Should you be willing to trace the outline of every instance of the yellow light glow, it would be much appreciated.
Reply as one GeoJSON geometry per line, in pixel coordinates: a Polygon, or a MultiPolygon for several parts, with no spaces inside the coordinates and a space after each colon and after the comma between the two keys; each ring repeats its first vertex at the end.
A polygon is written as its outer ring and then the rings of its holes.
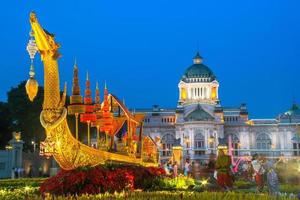
{"type": "Polygon", "coordinates": [[[247,122],[246,120],[246,124],[251,125],[255,124],[254,123],[252,120],[248,120],[247,122]]]}
{"type": "Polygon", "coordinates": [[[206,186],[208,183],[208,179],[202,179],[200,182],[201,186],[206,186]]]}
{"type": "Polygon", "coordinates": [[[209,137],[208,139],[208,143],[211,144],[214,142],[214,138],[213,137],[209,137]]]}
{"type": "Polygon", "coordinates": [[[12,150],[14,148],[10,145],[7,145],[5,146],[6,150],[12,150]]]}
{"type": "Polygon", "coordinates": [[[214,100],[215,100],[217,96],[216,91],[216,87],[212,87],[211,95],[211,99],[214,100]]]}
{"type": "Polygon", "coordinates": [[[181,98],[182,100],[186,100],[187,97],[186,88],[182,88],[181,91],[181,98]]]}
{"type": "Polygon", "coordinates": [[[25,186],[24,190],[25,188],[25,191],[29,191],[30,189],[30,187],[29,186],[25,186]]]}

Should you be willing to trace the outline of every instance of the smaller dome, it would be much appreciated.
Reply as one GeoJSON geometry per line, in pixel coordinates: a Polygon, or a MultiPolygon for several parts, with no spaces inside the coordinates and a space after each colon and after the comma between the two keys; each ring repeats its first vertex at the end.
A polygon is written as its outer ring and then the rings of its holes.
{"type": "Polygon", "coordinates": [[[294,116],[300,116],[300,110],[296,104],[294,102],[292,106],[286,113],[285,111],[285,115],[294,116]]]}
{"type": "Polygon", "coordinates": [[[213,121],[214,119],[214,117],[212,116],[207,112],[199,105],[198,104],[197,108],[186,116],[186,120],[191,121],[213,121]]]}

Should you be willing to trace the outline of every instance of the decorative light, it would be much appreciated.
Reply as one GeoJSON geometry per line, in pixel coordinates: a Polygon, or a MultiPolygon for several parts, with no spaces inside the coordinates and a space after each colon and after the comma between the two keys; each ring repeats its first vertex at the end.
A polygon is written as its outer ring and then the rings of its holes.
{"type": "Polygon", "coordinates": [[[24,188],[27,193],[31,188],[29,186],[25,186],[25,188],[24,188]]]}
{"type": "Polygon", "coordinates": [[[7,150],[12,150],[14,148],[10,145],[6,145],[5,148],[7,150]]]}
{"type": "Polygon", "coordinates": [[[201,186],[206,186],[208,183],[208,179],[202,179],[200,182],[201,186]]]}
{"type": "Polygon", "coordinates": [[[37,94],[38,90],[38,84],[36,80],[34,78],[35,73],[34,71],[33,60],[36,53],[38,51],[36,43],[33,37],[33,33],[31,31],[30,34],[30,38],[26,49],[30,57],[31,61],[30,70],[29,74],[30,78],[27,81],[26,86],[25,84],[26,92],[31,102],[32,101],[33,101],[37,94]]]}
{"type": "Polygon", "coordinates": [[[21,139],[21,132],[13,132],[13,137],[18,143],[21,139]]]}
{"type": "Polygon", "coordinates": [[[212,136],[211,135],[208,139],[208,141],[210,144],[214,143],[214,139],[216,139],[212,136]]]}

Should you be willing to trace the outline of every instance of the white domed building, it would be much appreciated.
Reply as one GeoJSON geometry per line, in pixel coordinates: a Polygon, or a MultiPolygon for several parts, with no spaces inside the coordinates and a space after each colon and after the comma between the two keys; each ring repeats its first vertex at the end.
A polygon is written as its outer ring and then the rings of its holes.
{"type": "Polygon", "coordinates": [[[219,89],[219,83],[216,76],[210,68],[203,64],[203,58],[197,53],[193,60],[193,64],[188,67],[180,80],[178,85],[179,91],[179,96],[177,108],[171,109],[164,109],[156,105],[151,109],[138,109],[137,112],[142,112],[147,113],[144,122],[144,133],[152,137],[156,142],[160,150],[160,158],[162,162],[168,161],[172,155],[172,147],[177,146],[182,147],[184,157],[204,164],[212,155],[216,155],[219,138],[223,138],[226,142],[230,137],[235,158],[236,157],[258,153],[270,157],[284,156],[289,157],[300,156],[300,140],[299,136],[300,120],[300,111],[295,103],[290,110],[276,118],[270,119],[248,119],[248,112],[245,103],[236,108],[229,108],[221,106],[218,93],[219,89]]]}

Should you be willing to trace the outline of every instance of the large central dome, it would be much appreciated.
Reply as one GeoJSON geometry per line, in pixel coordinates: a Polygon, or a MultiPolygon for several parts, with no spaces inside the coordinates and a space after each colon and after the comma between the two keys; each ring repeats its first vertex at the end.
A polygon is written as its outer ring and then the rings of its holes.
{"type": "MultiPolygon", "coordinates": [[[[188,105],[197,103],[198,104],[206,104],[215,105],[218,101],[218,90],[219,84],[214,74],[206,65],[202,64],[202,57],[197,53],[193,60],[194,63],[187,69],[180,80],[178,85],[179,91],[179,105],[184,104],[188,105]]],[[[197,116],[202,114],[197,113],[191,118],[197,118],[197,116]]]]}
{"type": "Polygon", "coordinates": [[[209,78],[208,82],[209,81],[212,81],[216,79],[215,75],[214,74],[206,65],[202,64],[202,57],[197,53],[193,60],[194,62],[194,64],[189,67],[185,72],[183,76],[183,79],[190,78],[209,78]]]}

